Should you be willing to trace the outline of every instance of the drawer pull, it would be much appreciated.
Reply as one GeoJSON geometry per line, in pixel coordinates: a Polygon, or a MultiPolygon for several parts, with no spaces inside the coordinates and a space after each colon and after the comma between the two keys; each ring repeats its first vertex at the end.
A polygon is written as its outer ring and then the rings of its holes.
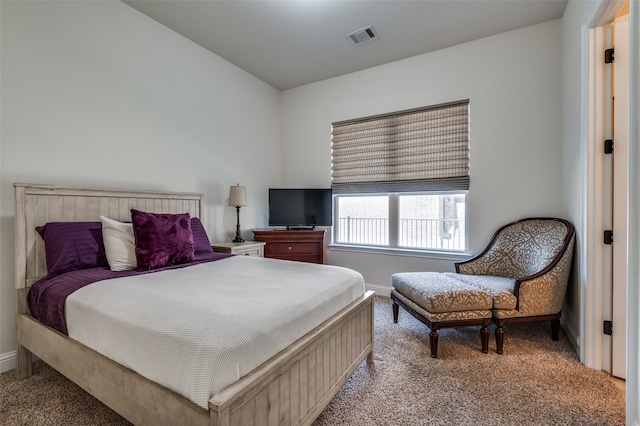
{"type": "Polygon", "coordinates": [[[292,250],[292,247],[290,246],[289,245],[288,250],[292,250]]]}

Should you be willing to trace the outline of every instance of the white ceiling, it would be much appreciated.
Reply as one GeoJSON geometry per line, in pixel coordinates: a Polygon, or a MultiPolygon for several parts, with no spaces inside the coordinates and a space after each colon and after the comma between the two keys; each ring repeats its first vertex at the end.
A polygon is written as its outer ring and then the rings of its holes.
{"type": "MultiPolygon", "coordinates": [[[[444,48],[481,38],[559,18],[563,13],[568,0],[433,0],[411,1],[396,0],[376,1],[350,0],[236,0],[230,1],[208,0],[122,0],[127,4],[280,90],[287,89],[444,48]],[[379,39],[355,46],[344,35],[369,25],[378,33],[379,39]]],[[[504,52],[495,52],[496,61],[504,60],[504,52]]]]}

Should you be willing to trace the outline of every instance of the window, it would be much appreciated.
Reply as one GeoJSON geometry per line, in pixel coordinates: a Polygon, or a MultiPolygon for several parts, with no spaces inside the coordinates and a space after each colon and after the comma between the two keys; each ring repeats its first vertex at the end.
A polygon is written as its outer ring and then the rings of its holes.
{"type": "Polygon", "coordinates": [[[395,248],[414,250],[457,251],[466,251],[465,193],[450,193],[442,194],[420,193],[407,195],[403,194],[393,194],[339,195],[335,197],[335,205],[336,219],[334,223],[334,244],[395,248]]]}
{"type": "Polygon", "coordinates": [[[335,198],[337,221],[334,221],[335,231],[334,242],[349,244],[383,246],[389,246],[389,197],[385,195],[373,195],[369,196],[340,196],[335,198]]]}
{"type": "Polygon", "coordinates": [[[467,100],[448,104],[336,123],[332,126],[332,186],[334,193],[334,244],[391,248],[397,249],[458,252],[466,250],[465,201],[469,185],[468,164],[468,116],[469,102],[467,100]]]}

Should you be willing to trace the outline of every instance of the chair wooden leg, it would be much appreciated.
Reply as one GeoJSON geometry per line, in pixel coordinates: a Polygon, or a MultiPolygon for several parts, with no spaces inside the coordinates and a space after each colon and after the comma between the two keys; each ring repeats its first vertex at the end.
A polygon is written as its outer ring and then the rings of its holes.
{"type": "Polygon", "coordinates": [[[437,358],[438,341],[439,337],[437,333],[437,330],[433,329],[432,329],[429,335],[430,339],[430,343],[431,355],[432,358],[437,358]]]}
{"type": "Polygon", "coordinates": [[[554,341],[558,341],[559,339],[560,320],[558,319],[553,319],[555,320],[551,320],[551,324],[552,340],[554,341]]]}
{"type": "Polygon", "coordinates": [[[489,335],[490,335],[489,328],[488,328],[491,322],[491,319],[486,319],[483,323],[480,331],[482,352],[484,353],[488,353],[489,335]]]}
{"type": "Polygon", "coordinates": [[[399,306],[395,301],[394,301],[392,305],[393,315],[393,322],[396,323],[398,322],[399,306]]]}
{"type": "Polygon", "coordinates": [[[504,321],[499,319],[496,323],[497,327],[495,331],[496,343],[496,353],[499,354],[503,354],[504,334],[504,321]]]}

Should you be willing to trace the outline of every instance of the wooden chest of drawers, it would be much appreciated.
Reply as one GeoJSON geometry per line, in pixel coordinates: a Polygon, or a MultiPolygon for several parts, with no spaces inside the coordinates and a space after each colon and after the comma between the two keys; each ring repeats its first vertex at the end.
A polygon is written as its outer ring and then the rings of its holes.
{"type": "Polygon", "coordinates": [[[320,230],[254,230],[254,236],[256,241],[262,241],[266,243],[264,250],[264,257],[313,263],[324,263],[324,241],[325,229],[320,230]]]}

